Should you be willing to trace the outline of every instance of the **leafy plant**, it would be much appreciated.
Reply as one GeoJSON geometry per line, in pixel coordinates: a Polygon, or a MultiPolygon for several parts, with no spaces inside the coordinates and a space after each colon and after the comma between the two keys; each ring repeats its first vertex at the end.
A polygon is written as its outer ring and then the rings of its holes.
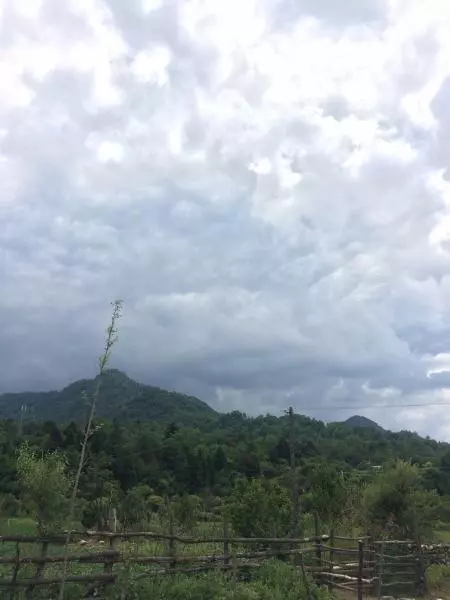
{"type": "Polygon", "coordinates": [[[436,506],[436,493],[424,490],[419,469],[409,462],[398,460],[381,472],[366,488],[363,495],[363,511],[366,522],[374,532],[380,532],[386,529],[386,525],[396,532],[396,536],[415,539],[430,528],[432,516],[436,506]]]}
{"type": "Polygon", "coordinates": [[[327,464],[319,463],[314,470],[311,476],[311,506],[319,515],[321,522],[326,523],[332,528],[338,524],[343,516],[346,506],[346,499],[347,493],[345,476],[335,468],[327,464]]]}
{"type": "Polygon", "coordinates": [[[175,499],[172,503],[171,510],[175,523],[181,528],[187,531],[191,531],[197,521],[201,507],[201,500],[198,496],[186,494],[183,494],[175,499]]]}
{"type": "Polygon", "coordinates": [[[274,560],[268,562],[260,568],[248,574],[249,581],[238,581],[234,584],[227,575],[216,572],[210,572],[201,576],[145,577],[135,569],[127,567],[123,570],[115,587],[110,589],[107,597],[113,600],[143,600],[149,598],[158,598],[158,600],[223,600],[332,600],[327,589],[318,587],[309,579],[305,582],[299,570],[281,562],[274,560]]]}
{"type": "Polygon", "coordinates": [[[287,490],[274,480],[258,479],[238,479],[228,504],[228,514],[235,532],[241,537],[254,537],[287,536],[290,528],[292,509],[291,499],[287,490]]]}
{"type": "Polygon", "coordinates": [[[153,491],[147,484],[140,484],[130,489],[123,498],[120,505],[119,518],[120,521],[125,528],[131,528],[139,524],[148,522],[151,519],[153,491]]]}
{"type": "Polygon", "coordinates": [[[27,443],[23,443],[19,448],[17,462],[17,471],[26,499],[26,506],[35,519],[39,535],[60,530],[69,512],[69,505],[68,494],[71,483],[67,473],[67,467],[65,457],[59,452],[40,453],[35,450],[27,443]]]}

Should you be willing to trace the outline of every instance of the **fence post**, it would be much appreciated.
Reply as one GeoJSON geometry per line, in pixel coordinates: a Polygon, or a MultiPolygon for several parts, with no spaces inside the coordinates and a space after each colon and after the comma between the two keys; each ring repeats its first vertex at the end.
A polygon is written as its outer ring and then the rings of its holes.
{"type": "Polygon", "coordinates": [[[307,600],[314,600],[314,598],[311,592],[311,590],[309,582],[304,563],[304,557],[302,552],[300,555],[300,563],[302,575],[305,587],[307,594],[307,600]]]}
{"type": "Polygon", "coordinates": [[[314,512],[315,542],[316,564],[318,568],[317,578],[320,582],[321,579],[320,570],[322,566],[322,546],[320,537],[319,532],[319,521],[317,512],[314,512]]]}
{"type": "Polygon", "coordinates": [[[113,530],[115,534],[117,531],[117,509],[113,507],[112,511],[113,525],[113,530]]]}
{"type": "Polygon", "coordinates": [[[358,600],[363,600],[363,589],[362,582],[364,570],[364,543],[361,539],[358,542],[358,571],[357,592],[357,596],[358,600]]]}
{"type": "Polygon", "coordinates": [[[17,578],[20,568],[21,565],[20,560],[20,549],[19,542],[17,542],[16,545],[16,562],[15,560],[12,576],[10,590],[10,600],[14,600],[15,596],[16,584],[17,578]]]}
{"type": "Polygon", "coordinates": [[[176,559],[176,543],[174,538],[175,534],[174,529],[174,524],[172,512],[170,509],[169,516],[169,541],[168,545],[169,555],[171,559],[170,564],[170,569],[172,570],[176,569],[177,562],[176,559]]]}
{"type": "Polygon", "coordinates": [[[335,534],[334,527],[332,527],[330,531],[329,543],[330,547],[329,555],[330,565],[330,572],[334,572],[334,552],[335,534]]]}
{"type": "Polygon", "coordinates": [[[384,560],[385,544],[384,539],[382,543],[378,548],[378,552],[375,556],[376,563],[377,577],[377,596],[379,600],[381,599],[383,590],[383,564],[384,560]]]}
{"type": "MultiPolygon", "coordinates": [[[[104,566],[104,573],[112,575],[113,571],[114,562],[114,556],[108,556],[105,561],[104,566]]],[[[115,547],[116,537],[113,535],[109,537],[109,545],[108,547],[110,552],[114,552],[115,551],[115,547]]]]}
{"type": "MultiPolygon", "coordinates": [[[[49,544],[49,540],[43,540],[41,544],[41,549],[40,556],[43,560],[43,562],[38,563],[36,568],[35,579],[40,579],[44,573],[45,567],[45,558],[47,554],[49,544]]],[[[27,588],[26,597],[31,597],[35,586],[33,584],[27,588]]]]}
{"type": "Polygon", "coordinates": [[[417,572],[418,578],[418,594],[420,597],[425,596],[427,591],[426,572],[426,567],[421,547],[419,545],[418,550],[417,562],[418,574],[417,572]]]}
{"type": "Polygon", "coordinates": [[[237,563],[236,550],[233,544],[232,549],[232,586],[233,592],[236,588],[237,582],[237,563]]]}
{"type": "Polygon", "coordinates": [[[369,534],[367,542],[368,546],[368,567],[369,567],[368,571],[370,574],[370,579],[372,579],[371,592],[372,596],[374,596],[376,592],[376,567],[374,558],[375,556],[375,551],[373,541],[371,534],[369,534]]]}
{"type": "Polygon", "coordinates": [[[228,521],[226,516],[224,517],[223,528],[224,545],[223,548],[224,562],[224,566],[225,570],[227,570],[229,565],[230,560],[229,551],[229,544],[228,540],[229,536],[228,521]]]}

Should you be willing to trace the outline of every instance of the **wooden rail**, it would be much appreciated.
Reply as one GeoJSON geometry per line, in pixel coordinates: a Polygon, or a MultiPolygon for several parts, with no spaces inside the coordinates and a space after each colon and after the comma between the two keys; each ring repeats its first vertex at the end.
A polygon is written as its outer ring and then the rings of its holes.
{"type": "MultiPolygon", "coordinates": [[[[38,586],[59,585],[62,580],[62,573],[57,570],[66,560],[68,564],[89,565],[104,565],[103,570],[78,574],[68,573],[64,581],[100,587],[115,583],[119,571],[116,567],[130,563],[147,568],[137,576],[171,575],[177,573],[192,574],[214,569],[230,571],[235,582],[237,571],[244,569],[257,569],[269,558],[292,557],[292,563],[301,568],[303,574],[308,572],[318,583],[354,592],[358,600],[381,585],[379,563],[383,562],[385,578],[390,574],[389,567],[401,568],[401,575],[407,575],[406,570],[414,567],[415,554],[400,554],[397,558],[389,553],[389,543],[385,540],[382,546],[366,537],[353,538],[331,535],[316,535],[311,537],[295,538],[262,537],[254,538],[233,537],[228,535],[228,528],[225,522],[224,535],[208,537],[185,536],[177,535],[170,527],[170,533],[149,531],[131,532],[117,532],[77,531],[71,532],[71,540],[90,540],[99,544],[104,543],[106,548],[88,548],[65,554],[51,552],[52,547],[64,545],[67,533],[46,536],[14,535],[0,536],[0,544],[14,544],[11,554],[0,556],[0,565],[13,568],[9,577],[0,578],[0,587],[9,590],[12,599],[15,590],[26,587],[29,591],[38,586]],[[134,540],[158,540],[163,541],[166,549],[164,555],[145,555],[127,551],[126,542],[134,540]],[[214,543],[222,548],[218,553],[197,555],[177,553],[177,545],[189,546],[214,543]],[[22,544],[37,544],[38,551],[35,555],[21,554],[22,544]],[[27,566],[34,566],[34,573],[26,578],[20,571],[27,566]],[[353,542],[349,548],[335,546],[335,541],[353,542]],[[51,565],[56,567],[49,572],[51,565]]],[[[385,587],[396,584],[385,581],[385,587]]]]}

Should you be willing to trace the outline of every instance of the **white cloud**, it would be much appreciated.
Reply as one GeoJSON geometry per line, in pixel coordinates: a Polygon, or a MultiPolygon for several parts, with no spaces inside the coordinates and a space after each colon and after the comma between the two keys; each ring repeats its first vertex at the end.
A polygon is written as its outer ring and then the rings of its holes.
{"type": "Polygon", "coordinates": [[[132,71],[138,81],[146,83],[154,83],[160,87],[168,83],[169,79],[167,70],[170,64],[171,58],[169,50],[164,47],[157,47],[150,50],[139,52],[133,61],[132,66],[132,71]]]}
{"type": "Polygon", "coordinates": [[[251,411],[280,410],[288,403],[326,409],[320,417],[339,418],[340,405],[371,406],[370,415],[389,425],[417,427],[447,438],[450,424],[442,412],[439,428],[424,416],[438,414],[431,404],[448,396],[447,368],[440,368],[450,337],[449,155],[450,7],[436,0],[363,1],[343,3],[307,0],[132,2],[93,0],[62,3],[56,0],[28,3],[24,13],[15,1],[5,2],[1,15],[0,72],[0,268],[3,292],[0,303],[2,390],[59,385],[93,371],[109,300],[123,295],[126,307],[116,362],[137,378],[203,395],[206,400],[251,411]],[[409,407],[399,414],[379,407],[395,404],[430,404],[429,408],[409,407]]]}

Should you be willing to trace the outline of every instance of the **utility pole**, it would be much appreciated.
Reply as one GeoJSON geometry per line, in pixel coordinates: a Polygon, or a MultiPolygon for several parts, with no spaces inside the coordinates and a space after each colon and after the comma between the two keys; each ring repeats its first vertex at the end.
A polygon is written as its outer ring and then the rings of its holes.
{"type": "Polygon", "coordinates": [[[299,498],[298,481],[296,469],[295,440],[295,419],[293,407],[289,407],[288,411],[289,427],[289,438],[290,460],[291,482],[292,508],[293,512],[292,519],[292,537],[296,538],[299,536],[300,514],[300,505],[299,498]]]}
{"type": "Polygon", "coordinates": [[[23,432],[23,417],[24,413],[26,410],[26,405],[22,404],[20,408],[19,418],[18,423],[18,437],[19,441],[21,440],[23,432]]]}

